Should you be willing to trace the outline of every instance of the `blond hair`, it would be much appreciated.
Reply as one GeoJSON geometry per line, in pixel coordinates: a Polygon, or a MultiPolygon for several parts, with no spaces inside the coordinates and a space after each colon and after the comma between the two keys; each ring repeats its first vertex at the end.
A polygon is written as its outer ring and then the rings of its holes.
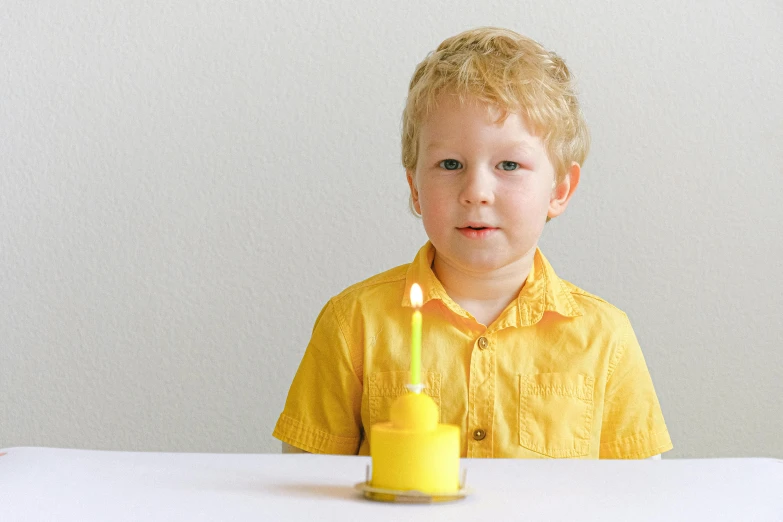
{"type": "Polygon", "coordinates": [[[512,31],[499,28],[483,27],[466,31],[445,40],[417,66],[410,83],[406,106],[403,113],[402,134],[402,163],[407,170],[414,170],[418,159],[418,141],[421,124],[435,106],[437,96],[444,92],[457,95],[463,102],[468,98],[476,99],[507,112],[518,112],[524,116],[532,131],[543,139],[558,181],[562,179],[573,161],[582,165],[589,150],[589,133],[579,106],[569,70],[562,59],[533,40],[512,31]]]}

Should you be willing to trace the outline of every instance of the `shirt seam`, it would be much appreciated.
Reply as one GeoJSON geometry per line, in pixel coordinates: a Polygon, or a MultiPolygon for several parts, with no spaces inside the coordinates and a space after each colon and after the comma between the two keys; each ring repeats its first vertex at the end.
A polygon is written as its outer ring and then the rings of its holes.
{"type": "Polygon", "coordinates": [[[599,456],[602,449],[609,453],[610,458],[627,459],[646,458],[644,457],[651,456],[673,448],[667,428],[663,429],[652,433],[636,434],[616,441],[599,444],[599,456]],[[624,454],[619,450],[624,447],[632,446],[637,447],[642,446],[645,442],[654,441],[665,436],[667,441],[661,443],[654,447],[644,450],[636,450],[634,453],[624,454]]]}
{"type": "MultiPolygon", "coordinates": [[[[607,370],[607,375],[606,382],[608,387],[610,381],[612,377],[614,372],[620,361],[625,354],[627,350],[628,340],[628,328],[624,328],[623,333],[622,340],[620,348],[616,351],[612,361],[611,361],[607,370]]],[[[626,323],[629,323],[627,315],[623,311],[622,313],[626,323]]]]}
{"type": "MultiPolygon", "coordinates": [[[[638,452],[623,455],[615,454],[607,458],[611,458],[617,460],[635,460],[648,458],[652,456],[660,454],[673,448],[672,442],[667,442],[654,447],[650,448],[645,451],[636,451],[638,452]]],[[[604,456],[604,460],[608,459],[604,456]]]]}
{"type": "Polygon", "coordinates": [[[407,267],[410,267],[411,263],[397,266],[388,270],[389,274],[380,274],[371,277],[363,281],[353,284],[332,298],[332,301],[337,302],[351,297],[354,293],[371,287],[383,285],[391,283],[395,283],[406,280],[407,267]],[[406,270],[400,274],[392,273],[405,267],[406,270]]]}
{"type": "Polygon", "coordinates": [[[673,448],[672,442],[668,442],[659,445],[656,447],[651,448],[646,451],[640,451],[636,453],[625,456],[620,457],[621,460],[632,459],[641,459],[648,458],[652,456],[660,454],[673,448]]]}
{"type": "Polygon", "coordinates": [[[334,300],[330,300],[330,303],[333,308],[340,332],[347,346],[351,361],[353,372],[360,384],[363,384],[363,358],[358,354],[354,348],[355,343],[351,336],[347,332],[346,324],[347,322],[342,311],[334,300]]]}
{"type": "Polygon", "coordinates": [[[273,436],[286,443],[312,453],[345,453],[358,445],[360,437],[354,437],[335,435],[314,427],[308,426],[282,412],[273,432],[273,436]]]}

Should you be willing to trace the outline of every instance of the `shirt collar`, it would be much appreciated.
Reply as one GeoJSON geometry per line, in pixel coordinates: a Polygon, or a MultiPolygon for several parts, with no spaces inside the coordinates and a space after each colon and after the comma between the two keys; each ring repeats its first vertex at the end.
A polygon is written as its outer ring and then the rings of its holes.
{"type": "Polygon", "coordinates": [[[413,283],[417,283],[421,286],[423,295],[423,304],[434,299],[440,300],[446,303],[453,302],[446,292],[441,283],[437,278],[431,268],[434,259],[435,251],[434,246],[428,241],[418,252],[412,263],[409,266],[406,276],[405,290],[402,301],[402,307],[411,307],[410,294],[410,289],[413,283]]]}
{"type": "MultiPolygon", "coordinates": [[[[533,266],[526,282],[515,301],[508,306],[495,323],[497,329],[512,326],[530,326],[538,323],[546,312],[553,312],[565,317],[574,317],[582,315],[582,309],[573,298],[567,284],[557,276],[553,268],[537,247],[534,257],[533,266]]],[[[431,300],[439,300],[454,313],[463,317],[469,317],[469,314],[450,298],[431,268],[435,253],[434,246],[428,241],[419,251],[407,271],[404,292],[401,305],[405,307],[411,307],[410,296],[410,287],[417,282],[422,288],[424,305],[431,300]]]]}

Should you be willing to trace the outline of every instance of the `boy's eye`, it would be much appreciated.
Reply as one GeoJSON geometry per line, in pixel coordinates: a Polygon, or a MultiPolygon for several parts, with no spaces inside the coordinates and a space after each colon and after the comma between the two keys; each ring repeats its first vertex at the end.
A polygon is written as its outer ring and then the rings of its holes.
{"type": "Polygon", "coordinates": [[[462,168],[462,166],[460,162],[456,160],[451,159],[447,159],[440,162],[438,167],[448,170],[456,170],[462,168]]]}
{"type": "Polygon", "coordinates": [[[502,170],[509,171],[517,170],[519,168],[519,164],[515,162],[511,161],[503,161],[498,165],[502,170]]]}

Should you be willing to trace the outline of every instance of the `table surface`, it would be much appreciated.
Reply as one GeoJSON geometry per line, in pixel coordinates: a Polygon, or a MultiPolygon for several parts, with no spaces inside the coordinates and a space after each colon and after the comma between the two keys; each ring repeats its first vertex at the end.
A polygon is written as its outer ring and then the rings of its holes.
{"type": "Polygon", "coordinates": [[[353,486],[364,480],[369,458],[319,455],[158,453],[97,451],[44,448],[9,448],[0,459],[0,518],[3,522],[47,520],[148,520],[235,520],[347,520],[449,520],[726,520],[783,521],[783,459],[723,459],[616,461],[463,459],[470,496],[456,502],[423,505],[379,503],[363,499],[353,486]]]}

